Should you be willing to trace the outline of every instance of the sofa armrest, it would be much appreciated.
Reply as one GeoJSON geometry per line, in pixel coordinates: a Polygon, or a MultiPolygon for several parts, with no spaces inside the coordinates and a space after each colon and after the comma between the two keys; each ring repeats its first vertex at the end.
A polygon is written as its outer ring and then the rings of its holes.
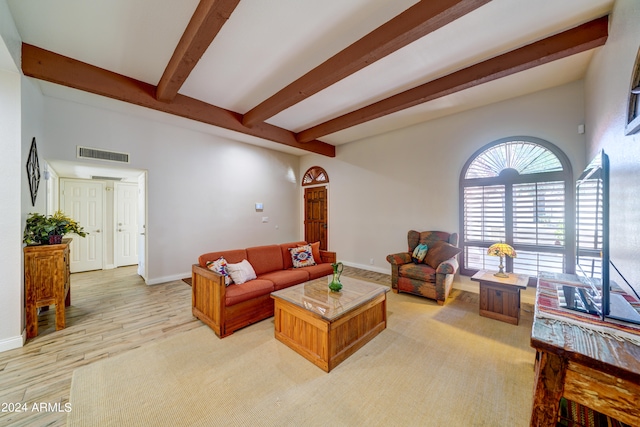
{"type": "Polygon", "coordinates": [[[437,274],[454,274],[458,271],[459,265],[458,260],[454,257],[440,263],[437,268],[436,271],[437,274]]]}
{"type": "Polygon", "coordinates": [[[206,324],[210,326],[219,337],[227,336],[225,328],[225,308],[226,290],[225,279],[222,275],[196,264],[192,265],[192,314],[206,324]]]}
{"type": "Polygon", "coordinates": [[[400,253],[388,255],[386,259],[390,264],[395,265],[401,265],[406,264],[412,262],[411,258],[411,254],[407,253],[409,252],[403,252],[405,253],[400,253]]]}
{"type": "Polygon", "coordinates": [[[336,263],[336,252],[321,250],[320,251],[320,255],[322,263],[336,263]]]}

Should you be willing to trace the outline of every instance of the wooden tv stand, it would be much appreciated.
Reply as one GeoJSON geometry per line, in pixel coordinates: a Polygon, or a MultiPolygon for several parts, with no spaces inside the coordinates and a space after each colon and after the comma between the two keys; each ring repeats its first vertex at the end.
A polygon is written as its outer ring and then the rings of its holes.
{"type": "MultiPolygon", "coordinates": [[[[564,397],[622,422],[640,427],[640,347],[627,340],[621,340],[560,321],[545,318],[536,314],[532,326],[531,345],[536,349],[535,382],[530,427],[555,427],[557,422],[560,398],[564,397]]],[[[553,282],[553,275],[546,273],[544,280],[553,282]]],[[[540,285],[539,283],[536,298],[536,307],[540,298],[540,285]]],[[[563,275],[562,280],[566,283],[567,275],[563,275]]]]}

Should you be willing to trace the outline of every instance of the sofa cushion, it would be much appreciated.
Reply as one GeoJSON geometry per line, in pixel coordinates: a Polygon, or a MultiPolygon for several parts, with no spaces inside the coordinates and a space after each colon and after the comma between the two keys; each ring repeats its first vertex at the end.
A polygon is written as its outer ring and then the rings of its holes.
{"type": "Polygon", "coordinates": [[[399,266],[398,274],[400,277],[404,277],[416,280],[434,282],[436,281],[435,276],[436,272],[434,268],[427,264],[419,264],[410,263],[399,266]]]}
{"type": "Polygon", "coordinates": [[[316,242],[310,244],[312,250],[312,254],[317,265],[323,262],[321,257],[320,250],[320,242],[316,242]]]}
{"type": "Polygon", "coordinates": [[[227,270],[233,281],[235,283],[239,285],[254,279],[257,277],[255,272],[251,264],[247,260],[243,260],[239,263],[233,264],[227,264],[227,270]]]}
{"type": "Polygon", "coordinates": [[[293,267],[292,259],[290,253],[288,249],[308,244],[304,241],[299,241],[297,242],[292,242],[280,244],[281,252],[283,260],[283,269],[289,269],[293,267]]]}
{"type": "Polygon", "coordinates": [[[333,274],[333,269],[331,263],[324,263],[320,264],[317,264],[313,266],[310,266],[297,269],[295,270],[302,270],[308,272],[309,276],[309,280],[312,280],[333,274]]]}
{"type": "Polygon", "coordinates": [[[231,306],[273,292],[274,288],[273,282],[267,280],[255,279],[240,285],[234,284],[229,285],[226,289],[225,296],[225,306],[231,306]]]}
{"type": "Polygon", "coordinates": [[[251,263],[257,275],[261,275],[270,272],[284,269],[282,253],[279,245],[269,245],[267,246],[262,246],[247,248],[247,260],[251,263]]]}
{"type": "Polygon", "coordinates": [[[208,261],[213,261],[217,260],[223,256],[228,263],[238,263],[247,258],[247,253],[245,249],[235,249],[237,250],[232,250],[213,252],[201,255],[199,258],[199,266],[206,268],[208,261]]]}
{"type": "Polygon", "coordinates": [[[316,262],[313,256],[311,246],[307,244],[293,248],[289,248],[290,255],[292,259],[293,267],[296,268],[305,267],[309,266],[316,265],[316,262]]]}
{"type": "Polygon", "coordinates": [[[274,290],[278,290],[297,284],[302,283],[309,280],[309,273],[303,269],[297,268],[298,269],[283,270],[266,273],[258,277],[258,279],[271,280],[274,285],[274,290]]]}
{"type": "Polygon", "coordinates": [[[433,268],[437,268],[440,263],[453,257],[462,251],[461,249],[454,246],[444,241],[438,241],[429,247],[424,262],[433,268]]]}

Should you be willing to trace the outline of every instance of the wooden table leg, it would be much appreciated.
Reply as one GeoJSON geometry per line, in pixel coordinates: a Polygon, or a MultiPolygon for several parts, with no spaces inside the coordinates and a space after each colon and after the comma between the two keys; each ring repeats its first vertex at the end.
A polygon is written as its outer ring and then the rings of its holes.
{"type": "Polygon", "coordinates": [[[66,324],[65,319],[65,304],[61,301],[56,301],[56,316],[55,314],[56,322],[56,331],[60,330],[65,328],[66,324]]]}
{"type": "Polygon", "coordinates": [[[28,303],[25,310],[26,312],[26,326],[27,338],[32,338],[38,335],[38,322],[37,309],[34,303],[28,303]]]}
{"type": "Polygon", "coordinates": [[[530,425],[532,427],[555,427],[558,419],[559,403],[564,391],[564,383],[566,372],[567,364],[566,360],[554,354],[542,351],[538,351],[539,358],[536,364],[535,380],[533,404],[530,425]]]}

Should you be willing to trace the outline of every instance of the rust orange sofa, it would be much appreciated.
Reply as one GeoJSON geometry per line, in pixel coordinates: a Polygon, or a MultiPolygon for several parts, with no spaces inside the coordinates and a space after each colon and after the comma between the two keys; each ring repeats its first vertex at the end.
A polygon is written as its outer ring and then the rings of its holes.
{"type": "Polygon", "coordinates": [[[315,259],[316,265],[294,268],[289,249],[308,244],[303,241],[273,245],[261,246],[207,253],[200,256],[197,264],[192,265],[192,314],[212,328],[218,337],[223,338],[244,327],[270,317],[274,315],[274,302],[270,295],[274,291],[332,274],[333,270],[331,264],[336,262],[336,252],[314,250],[320,259],[315,259]],[[207,263],[218,260],[221,256],[229,263],[238,263],[244,260],[248,260],[258,277],[239,285],[234,283],[226,286],[224,276],[207,268],[207,263]]]}

